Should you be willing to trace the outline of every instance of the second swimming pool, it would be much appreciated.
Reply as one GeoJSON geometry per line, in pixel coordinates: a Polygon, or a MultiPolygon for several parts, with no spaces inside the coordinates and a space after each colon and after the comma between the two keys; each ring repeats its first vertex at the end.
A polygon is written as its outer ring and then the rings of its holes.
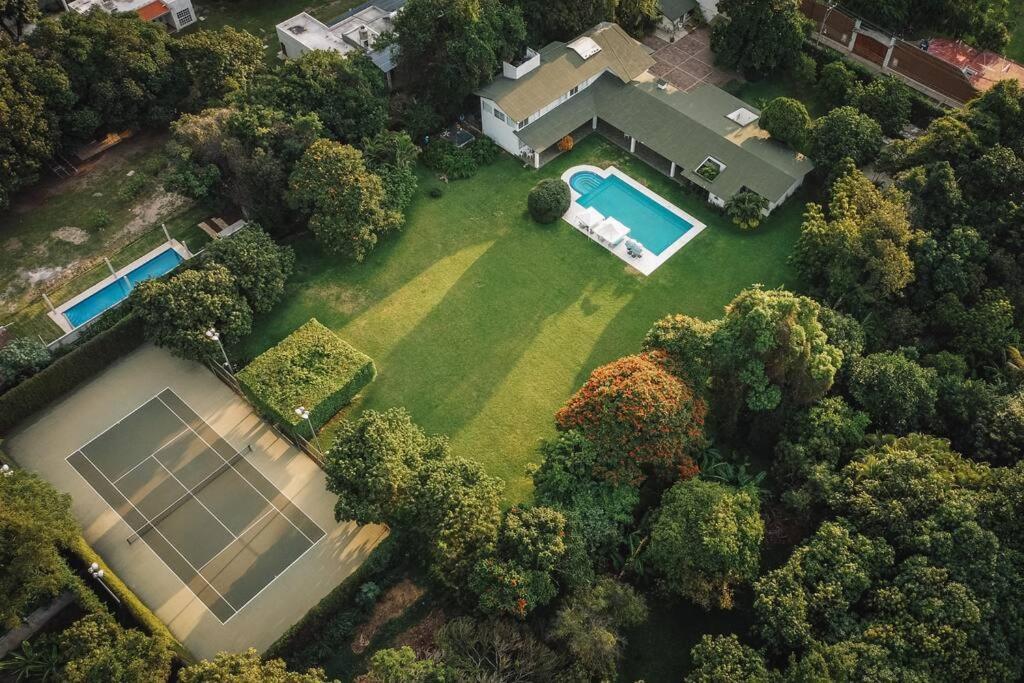
{"type": "Polygon", "coordinates": [[[581,195],[576,202],[583,207],[591,207],[606,217],[613,217],[630,229],[629,238],[641,243],[647,249],[657,256],[695,226],[614,174],[604,177],[591,171],[580,171],[570,176],[569,185],[581,195]]]}
{"type": "Polygon", "coordinates": [[[62,312],[71,326],[77,328],[127,298],[132,288],[141,281],[165,274],[182,262],[183,258],[174,248],[168,248],[92,294],[62,312]]]}

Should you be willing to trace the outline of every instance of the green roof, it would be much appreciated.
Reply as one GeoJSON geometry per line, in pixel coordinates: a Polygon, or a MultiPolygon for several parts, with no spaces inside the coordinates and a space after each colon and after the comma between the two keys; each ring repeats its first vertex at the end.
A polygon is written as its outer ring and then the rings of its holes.
{"type": "Polygon", "coordinates": [[[589,37],[600,46],[601,50],[585,60],[565,43],[553,42],[540,50],[540,66],[516,80],[501,76],[478,90],[476,94],[494,101],[513,121],[522,121],[555,101],[574,87],[607,70],[623,82],[631,81],[646,72],[654,63],[647,48],[635,40],[616,24],[605,22],[584,33],[582,37],[589,37]]]}
{"type": "Polygon", "coordinates": [[[661,14],[673,22],[676,21],[697,7],[697,0],[660,0],[659,7],[661,14]]]}
{"type": "Polygon", "coordinates": [[[726,117],[742,107],[759,116],[758,110],[716,87],[707,84],[687,93],[671,88],[661,89],[653,79],[626,84],[604,76],[573,98],[518,132],[520,139],[535,150],[544,149],[595,115],[676,164],[679,173],[726,201],[745,186],[772,201],[777,201],[814,167],[809,159],[768,137],[767,133],[754,123],[743,126],[726,117]],[[726,166],[713,182],[693,173],[710,156],[726,166]]]}

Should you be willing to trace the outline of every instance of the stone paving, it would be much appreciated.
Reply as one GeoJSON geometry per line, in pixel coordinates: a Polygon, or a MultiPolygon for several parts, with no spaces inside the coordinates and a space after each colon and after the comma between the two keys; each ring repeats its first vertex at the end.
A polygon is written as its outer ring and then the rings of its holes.
{"type": "Polygon", "coordinates": [[[705,27],[690,33],[670,44],[654,36],[650,36],[644,39],[643,43],[654,50],[652,57],[656,63],[649,70],[651,74],[663,79],[680,90],[689,91],[705,83],[709,83],[721,87],[732,80],[739,79],[738,75],[714,65],[714,56],[710,47],[710,31],[705,27]]]}

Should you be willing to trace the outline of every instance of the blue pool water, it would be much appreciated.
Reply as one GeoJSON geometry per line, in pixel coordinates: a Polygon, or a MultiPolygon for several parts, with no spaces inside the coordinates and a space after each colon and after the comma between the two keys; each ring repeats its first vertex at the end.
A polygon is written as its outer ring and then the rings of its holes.
{"type": "Polygon", "coordinates": [[[592,207],[603,215],[615,218],[630,230],[628,237],[640,243],[657,256],[694,226],[613,174],[606,178],[589,171],[580,171],[570,177],[569,185],[581,195],[577,202],[584,207],[592,207]]]}
{"type": "Polygon", "coordinates": [[[182,256],[173,249],[169,248],[151,259],[64,311],[64,315],[72,326],[77,327],[97,316],[125,299],[135,285],[142,281],[165,274],[182,262],[182,256]]]}

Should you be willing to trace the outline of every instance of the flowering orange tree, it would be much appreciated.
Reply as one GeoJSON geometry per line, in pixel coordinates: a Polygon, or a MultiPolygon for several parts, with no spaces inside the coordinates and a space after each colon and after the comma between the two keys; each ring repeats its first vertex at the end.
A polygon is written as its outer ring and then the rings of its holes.
{"type": "Polygon", "coordinates": [[[703,428],[707,410],[705,402],[694,393],[689,385],[665,369],[667,358],[663,351],[654,351],[639,355],[625,357],[596,369],[585,384],[555,416],[559,430],[577,429],[600,451],[604,460],[603,466],[616,476],[639,478],[645,466],[678,467],[682,465],[681,471],[689,471],[693,459],[689,456],[703,440],[703,428]]]}
{"type": "Polygon", "coordinates": [[[559,151],[563,152],[567,152],[572,150],[574,146],[574,140],[571,135],[567,135],[558,142],[558,147],[559,151]]]}

